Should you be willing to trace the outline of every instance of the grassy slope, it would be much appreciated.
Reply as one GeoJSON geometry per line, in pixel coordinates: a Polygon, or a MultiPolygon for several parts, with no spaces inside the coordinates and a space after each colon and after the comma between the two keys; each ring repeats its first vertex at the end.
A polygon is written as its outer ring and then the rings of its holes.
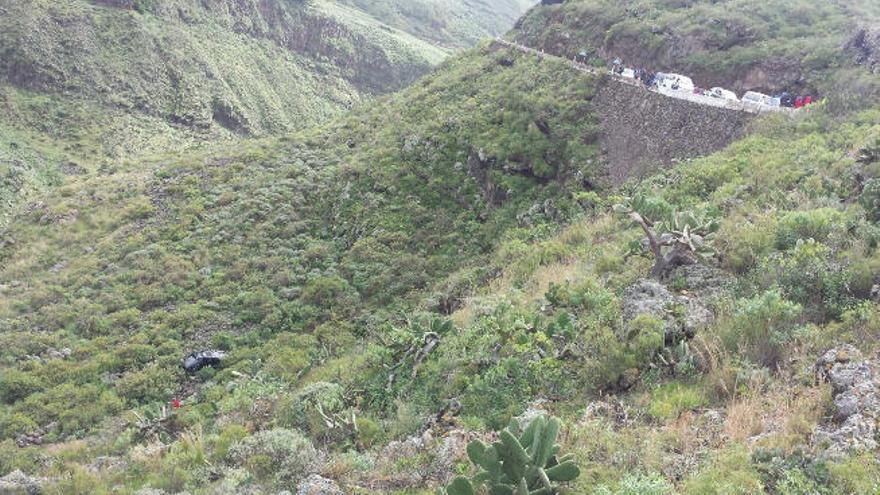
{"type": "Polygon", "coordinates": [[[72,0],[63,2],[9,3],[5,6],[2,45],[4,52],[3,79],[19,87],[57,94],[62,91],[86,96],[106,106],[120,107],[200,129],[224,123],[212,117],[221,112],[232,129],[257,135],[303,127],[320,121],[357,100],[361,93],[375,91],[368,81],[357,80],[356,67],[343,65],[350,61],[317,52],[325,48],[317,45],[312,52],[282,45],[277,38],[286,32],[298,32],[303,38],[320,37],[321,24],[337,22],[342,40],[364,42],[363,50],[376,56],[374,64],[389,64],[388,89],[399,88],[408,81],[394,79],[403,70],[424,71],[441,57],[432,47],[398,33],[378,34],[380,26],[322,17],[316,10],[278,4],[269,19],[256,10],[226,11],[220,5],[205,8],[189,2],[159,3],[155,10],[143,13],[72,0]]]}
{"type": "MultiPolygon", "coordinates": [[[[3,246],[2,361],[4,368],[2,426],[6,438],[54,422],[53,438],[85,435],[105,416],[114,416],[129,408],[151,408],[175,395],[193,393],[177,366],[185,350],[218,344],[233,351],[229,368],[196,388],[199,413],[190,419],[207,427],[235,413],[211,401],[239,373],[259,372],[281,386],[271,393],[281,396],[309,383],[338,376],[343,368],[360,367],[362,386],[379,387],[383,364],[397,348],[382,333],[431,303],[431,286],[458,268],[473,266],[516,221],[515,216],[552,196],[561,215],[575,206],[565,190],[593,171],[587,163],[596,151],[583,140],[594,133],[587,105],[593,87],[581,75],[555,64],[485,48],[447,63],[437,75],[330,126],[281,142],[252,143],[239,152],[169,158],[98,172],[64,185],[41,208],[18,217],[7,233],[13,244],[3,246]],[[468,176],[469,155],[486,156],[483,180],[508,193],[509,201],[493,206],[479,183],[468,176]],[[49,348],[71,347],[75,360],[22,360],[23,355],[44,355],[49,348]],[[550,133],[539,131],[538,118],[550,133]],[[498,62],[511,58],[513,68],[498,62]]],[[[369,409],[382,416],[394,400],[394,395],[370,395],[369,409]]],[[[485,279],[487,269],[478,263],[463,281],[485,279]]],[[[530,222],[547,223],[543,213],[532,213],[530,222]]],[[[204,484],[188,475],[179,483],[204,484]]]]}

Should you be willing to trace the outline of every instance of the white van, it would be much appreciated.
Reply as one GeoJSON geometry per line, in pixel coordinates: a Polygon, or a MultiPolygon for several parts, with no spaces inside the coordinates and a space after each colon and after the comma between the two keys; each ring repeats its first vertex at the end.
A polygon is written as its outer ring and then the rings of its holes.
{"type": "Polygon", "coordinates": [[[714,87],[706,92],[706,95],[728,101],[739,101],[737,95],[732,91],[719,87],[714,87]]]}
{"type": "Polygon", "coordinates": [[[767,107],[779,106],[779,99],[770,97],[768,95],[752,91],[747,91],[742,98],[743,103],[756,106],[769,106],[767,107]]]}
{"type": "Polygon", "coordinates": [[[668,73],[657,73],[655,80],[658,88],[676,91],[693,92],[694,90],[694,85],[692,80],[688,77],[676,74],[668,73]]]}

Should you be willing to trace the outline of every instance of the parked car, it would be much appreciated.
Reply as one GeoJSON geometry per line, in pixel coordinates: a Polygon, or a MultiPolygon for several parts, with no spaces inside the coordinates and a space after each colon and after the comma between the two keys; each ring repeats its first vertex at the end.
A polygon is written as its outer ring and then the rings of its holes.
{"type": "Polygon", "coordinates": [[[719,87],[714,87],[706,92],[706,95],[709,96],[729,101],[740,101],[736,94],[732,91],[719,87]]]}
{"type": "Polygon", "coordinates": [[[676,74],[668,73],[657,73],[655,79],[655,83],[658,88],[678,91],[693,92],[695,87],[693,81],[688,77],[676,74]]]}
{"type": "Polygon", "coordinates": [[[779,107],[781,102],[780,98],[774,98],[762,93],[751,91],[747,91],[742,98],[743,103],[748,105],[760,107],[764,106],[769,107],[779,107]]]}

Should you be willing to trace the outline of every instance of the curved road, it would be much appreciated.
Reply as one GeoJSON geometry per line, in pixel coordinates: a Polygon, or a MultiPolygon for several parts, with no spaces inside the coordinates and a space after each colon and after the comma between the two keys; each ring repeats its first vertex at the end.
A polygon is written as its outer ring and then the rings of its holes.
{"type": "Polygon", "coordinates": [[[677,91],[664,88],[648,88],[636,79],[623,77],[585,64],[553,55],[522,45],[496,37],[495,43],[529,54],[534,55],[542,59],[553,59],[568,62],[572,68],[581,72],[595,76],[607,76],[619,83],[643,88],[644,90],[661,94],[668,97],[692,102],[697,104],[756,114],[775,112],[793,113],[795,109],[783,107],[773,107],[738,101],[731,101],[693,93],[688,91],[677,91]]]}

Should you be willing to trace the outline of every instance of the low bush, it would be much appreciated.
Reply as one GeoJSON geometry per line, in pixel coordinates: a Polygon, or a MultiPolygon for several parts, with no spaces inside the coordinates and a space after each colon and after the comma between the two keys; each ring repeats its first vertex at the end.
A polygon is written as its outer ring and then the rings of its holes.
{"type": "Polygon", "coordinates": [[[661,386],[654,390],[651,395],[651,401],[648,410],[649,414],[656,419],[663,421],[667,421],[677,419],[682,412],[695,409],[704,405],[707,403],[706,394],[699,385],[689,384],[685,384],[678,382],[672,382],[661,386]]]}
{"type": "Polygon", "coordinates": [[[760,259],[774,248],[775,242],[776,220],[773,215],[763,214],[749,219],[741,217],[736,217],[723,221],[716,237],[715,245],[724,267],[740,274],[745,273],[757,266],[760,259]]]}
{"type": "Polygon", "coordinates": [[[264,430],[233,444],[229,451],[228,457],[232,462],[245,467],[259,478],[273,480],[276,484],[286,486],[295,485],[318,469],[319,455],[309,440],[298,431],[284,428],[276,428],[269,430],[264,430]]]}
{"type": "Polygon", "coordinates": [[[660,474],[654,473],[649,474],[626,474],[615,486],[601,485],[593,492],[593,495],[672,495],[674,492],[674,485],[660,474]]]}
{"type": "Polygon", "coordinates": [[[757,364],[771,368],[776,366],[785,354],[785,348],[797,329],[802,311],[802,306],[785,299],[780,290],[772,289],[754,297],[739,301],[731,320],[722,325],[722,337],[726,346],[733,351],[742,353],[743,356],[757,364]]]}
{"type": "Polygon", "coordinates": [[[830,477],[830,485],[834,487],[833,493],[842,495],[847,494],[878,493],[880,489],[880,462],[874,455],[862,454],[827,465],[830,477]]]}
{"type": "Polygon", "coordinates": [[[284,400],[279,410],[277,419],[279,424],[299,429],[313,439],[325,441],[340,435],[346,436],[347,432],[334,431],[333,426],[328,424],[328,418],[334,418],[345,409],[344,391],[341,385],[334,383],[318,382],[307,386],[284,400]]]}
{"type": "Polygon", "coordinates": [[[799,241],[778,263],[778,282],[787,299],[799,304],[803,307],[805,316],[812,321],[822,322],[838,318],[847,309],[856,303],[851,291],[853,272],[841,263],[834,259],[828,247],[811,239],[806,241],[799,241]]]}
{"type": "Polygon", "coordinates": [[[776,249],[785,250],[794,248],[799,240],[805,240],[812,239],[819,242],[824,242],[831,236],[832,232],[845,224],[845,217],[843,213],[837,210],[829,208],[820,208],[815,210],[805,211],[797,211],[786,214],[780,219],[776,233],[776,249]]]}
{"type": "Polygon", "coordinates": [[[685,482],[682,491],[682,495],[757,495],[765,493],[759,472],[751,462],[747,450],[743,447],[736,446],[716,454],[709,465],[685,482]]]}

